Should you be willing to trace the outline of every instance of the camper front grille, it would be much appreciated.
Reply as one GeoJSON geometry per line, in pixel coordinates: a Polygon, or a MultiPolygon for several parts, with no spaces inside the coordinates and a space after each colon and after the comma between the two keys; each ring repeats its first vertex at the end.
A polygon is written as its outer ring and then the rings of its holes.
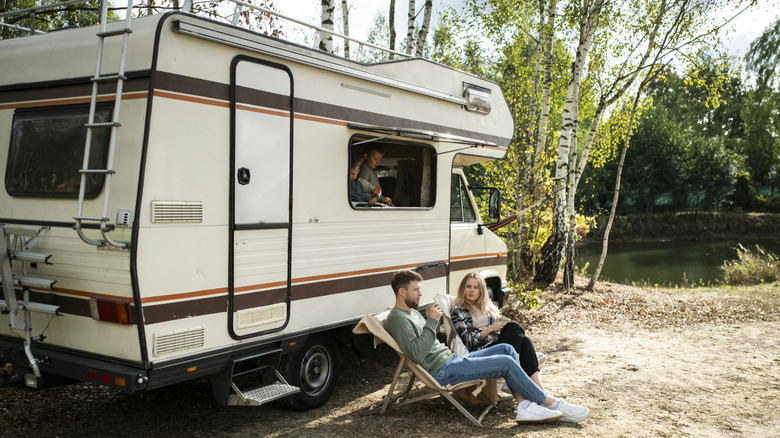
{"type": "Polygon", "coordinates": [[[203,221],[203,203],[200,201],[152,201],[151,218],[151,223],[198,223],[203,221]]]}
{"type": "Polygon", "coordinates": [[[195,328],[164,333],[158,333],[154,334],[153,351],[154,356],[157,356],[184,350],[203,347],[204,343],[205,331],[203,327],[195,328]]]}

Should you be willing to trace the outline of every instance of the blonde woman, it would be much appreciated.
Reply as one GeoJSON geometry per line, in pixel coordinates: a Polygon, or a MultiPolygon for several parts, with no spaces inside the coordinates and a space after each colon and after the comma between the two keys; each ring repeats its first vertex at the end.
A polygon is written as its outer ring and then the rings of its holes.
{"type": "Polygon", "coordinates": [[[538,358],[532,342],[525,334],[524,329],[517,323],[513,321],[502,321],[499,310],[491,301],[487,295],[487,288],[484,278],[474,271],[466,275],[460,284],[451,314],[451,320],[458,334],[469,351],[480,350],[493,345],[502,343],[512,345],[517,353],[521,367],[540,389],[544,390],[540,379],[538,358]]]}

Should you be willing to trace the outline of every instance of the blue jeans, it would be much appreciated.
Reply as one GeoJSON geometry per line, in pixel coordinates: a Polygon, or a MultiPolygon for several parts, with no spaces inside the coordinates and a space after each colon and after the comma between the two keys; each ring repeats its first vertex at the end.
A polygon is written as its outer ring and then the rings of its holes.
{"type": "Polygon", "coordinates": [[[520,365],[517,354],[512,346],[507,344],[497,344],[484,349],[472,352],[467,355],[453,358],[449,361],[433,375],[433,378],[443,386],[456,384],[471,380],[504,378],[507,385],[513,393],[518,393],[527,399],[540,405],[546,400],[546,395],[529,377],[523,370],[520,365]]]}

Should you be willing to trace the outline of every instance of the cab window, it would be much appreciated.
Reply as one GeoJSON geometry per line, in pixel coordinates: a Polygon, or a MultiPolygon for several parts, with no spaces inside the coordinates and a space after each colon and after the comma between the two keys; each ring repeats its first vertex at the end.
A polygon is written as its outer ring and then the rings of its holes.
{"type": "Polygon", "coordinates": [[[452,175],[451,194],[451,222],[476,222],[476,216],[468,194],[468,188],[460,177],[460,175],[452,175]]]}

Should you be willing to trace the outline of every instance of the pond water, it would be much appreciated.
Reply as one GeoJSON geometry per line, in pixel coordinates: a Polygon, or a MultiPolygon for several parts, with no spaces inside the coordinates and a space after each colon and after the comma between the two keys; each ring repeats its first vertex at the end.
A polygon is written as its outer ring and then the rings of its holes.
{"type": "MultiPolygon", "coordinates": [[[[714,283],[722,278],[721,266],[725,260],[733,260],[737,258],[737,243],[754,252],[756,243],[765,251],[780,255],[780,240],[762,240],[740,241],[733,240],[712,242],[652,242],[630,243],[610,243],[607,256],[599,280],[628,284],[635,282],[645,282],[651,284],[667,285],[700,284],[714,283]]],[[[587,263],[586,276],[593,275],[601,253],[601,243],[598,244],[580,244],[577,248],[577,267],[581,270],[587,263]]]]}

